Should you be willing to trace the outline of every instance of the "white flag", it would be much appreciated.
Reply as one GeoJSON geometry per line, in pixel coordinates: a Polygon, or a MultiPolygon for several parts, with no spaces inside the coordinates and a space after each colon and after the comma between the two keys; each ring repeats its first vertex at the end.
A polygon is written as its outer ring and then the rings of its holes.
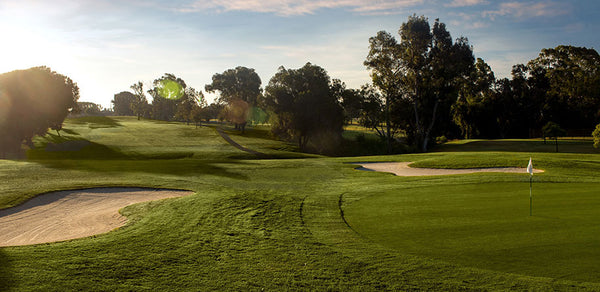
{"type": "Polygon", "coordinates": [[[531,156],[529,162],[529,163],[527,167],[527,172],[531,175],[533,175],[533,169],[531,156]]]}

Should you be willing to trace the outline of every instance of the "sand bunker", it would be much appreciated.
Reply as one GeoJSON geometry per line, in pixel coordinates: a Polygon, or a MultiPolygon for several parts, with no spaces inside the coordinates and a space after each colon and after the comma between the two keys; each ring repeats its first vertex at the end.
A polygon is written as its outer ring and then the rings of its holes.
{"type": "Polygon", "coordinates": [[[52,192],[35,197],[19,206],[7,209],[0,210],[0,246],[13,246],[45,243],[80,238],[107,232],[124,225],[128,220],[117,211],[126,206],[141,202],[188,195],[194,193],[190,191],[132,188],[96,188],[92,189],[52,192]]]}
{"type": "MultiPolygon", "coordinates": [[[[423,168],[413,168],[408,165],[414,162],[365,162],[361,163],[352,163],[358,165],[362,166],[356,169],[360,170],[386,172],[392,173],[398,176],[423,176],[444,175],[463,174],[485,172],[494,172],[517,173],[526,173],[526,168],[509,167],[503,168],[481,168],[459,169],[445,169],[423,168]]],[[[534,169],[534,173],[539,173],[544,171],[539,169],[534,169]]]]}

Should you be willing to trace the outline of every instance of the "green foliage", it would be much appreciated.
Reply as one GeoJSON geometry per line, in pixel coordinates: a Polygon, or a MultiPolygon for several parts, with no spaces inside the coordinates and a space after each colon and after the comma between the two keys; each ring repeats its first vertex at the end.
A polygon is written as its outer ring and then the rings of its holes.
{"type": "Polygon", "coordinates": [[[331,88],[333,95],[339,100],[342,107],[344,111],[344,119],[345,123],[351,123],[354,119],[359,118],[362,108],[363,96],[361,96],[361,92],[359,90],[351,89],[346,88],[346,84],[337,78],[332,80],[331,88]]]}
{"type": "Polygon", "coordinates": [[[545,142],[546,137],[555,138],[556,152],[558,152],[558,137],[561,137],[566,135],[566,131],[563,129],[557,124],[553,122],[548,122],[542,129],[544,140],[545,142]]]}
{"type": "Polygon", "coordinates": [[[528,69],[540,78],[547,84],[544,89],[544,97],[542,111],[546,120],[551,120],[568,127],[575,128],[593,128],[600,116],[597,110],[600,106],[600,56],[596,50],[583,47],[566,46],[562,45],[555,48],[542,49],[538,58],[531,60],[528,64],[528,69]]]}
{"type": "Polygon", "coordinates": [[[563,129],[557,124],[553,122],[548,122],[542,129],[542,130],[544,137],[554,138],[566,136],[566,131],[563,129]]]}
{"type": "Polygon", "coordinates": [[[199,122],[201,117],[199,117],[201,110],[202,106],[206,107],[206,102],[203,94],[201,91],[197,91],[191,87],[187,87],[184,95],[179,99],[174,118],[179,121],[183,121],[189,124],[190,122],[194,121],[199,122]]]}
{"type": "Polygon", "coordinates": [[[224,106],[223,104],[215,103],[211,103],[210,105],[201,107],[200,109],[195,112],[195,120],[203,120],[207,122],[208,122],[212,119],[217,119],[219,118],[219,114],[224,110],[224,106]]]}
{"type": "Polygon", "coordinates": [[[453,43],[450,33],[446,30],[445,24],[436,19],[432,28],[424,16],[412,15],[401,27],[399,31],[401,39],[399,43],[387,32],[379,32],[376,37],[370,39],[371,49],[364,64],[372,71],[373,84],[379,88],[383,94],[385,102],[386,128],[388,141],[391,137],[392,120],[402,125],[410,140],[422,151],[426,151],[433,132],[440,128],[444,123],[435,122],[441,117],[447,120],[450,107],[457,97],[457,90],[463,79],[470,75],[473,69],[474,59],[471,47],[466,38],[459,38],[453,43]],[[397,109],[408,107],[413,111],[395,110],[395,118],[390,117],[393,106],[397,109]]]}
{"type": "Polygon", "coordinates": [[[234,100],[239,99],[243,100],[252,106],[258,105],[262,89],[260,88],[262,81],[254,69],[240,66],[239,66],[234,69],[229,69],[221,73],[214,74],[212,77],[212,83],[205,86],[205,90],[212,93],[217,91],[220,93],[219,102],[226,104],[234,100]]]}
{"type": "Polygon", "coordinates": [[[460,127],[462,134],[465,139],[470,139],[479,136],[482,130],[485,134],[494,122],[490,121],[491,101],[493,93],[492,89],[495,82],[495,78],[490,66],[486,63],[481,58],[477,58],[474,69],[469,76],[465,78],[460,86],[458,99],[451,107],[452,119],[456,125],[460,127]]]}
{"type": "Polygon", "coordinates": [[[25,70],[18,70],[0,75],[0,158],[4,158],[9,153],[18,153],[23,142],[32,147],[31,139],[36,135],[44,135],[48,129],[60,130],[64,120],[71,110],[77,107],[77,101],[79,97],[79,90],[76,84],[70,78],[55,72],[47,67],[36,67],[25,70]]]}
{"type": "Polygon", "coordinates": [[[381,91],[381,102],[373,98],[372,94],[367,96],[365,108],[368,112],[363,112],[363,115],[374,115],[364,120],[363,125],[377,129],[377,126],[383,122],[385,123],[385,130],[381,131],[382,136],[386,139],[388,146],[388,151],[391,151],[391,141],[395,132],[392,130],[399,127],[392,122],[391,113],[391,107],[401,96],[401,87],[403,67],[400,48],[395,38],[390,33],[383,31],[379,31],[376,36],[369,39],[370,47],[369,53],[364,63],[367,68],[371,70],[371,74],[373,85],[381,91]]]}
{"type": "Polygon", "coordinates": [[[79,102],[79,101],[75,104],[77,104],[76,108],[74,108],[71,112],[75,114],[87,116],[94,116],[101,115],[103,111],[101,105],[90,102],[79,102]]]}
{"type": "Polygon", "coordinates": [[[443,144],[447,142],[448,142],[448,141],[447,137],[442,135],[443,136],[440,136],[436,137],[436,144],[443,144]]]}
{"type": "Polygon", "coordinates": [[[387,140],[388,135],[386,130],[389,130],[389,136],[393,138],[398,129],[399,125],[393,123],[387,124],[386,119],[387,114],[385,110],[385,106],[382,97],[372,85],[363,85],[358,95],[361,97],[361,110],[358,121],[361,126],[375,130],[382,140],[387,140]]]}
{"type": "MultiPolygon", "coordinates": [[[[124,91],[117,94],[115,94],[113,99],[111,102],[113,105],[113,110],[115,115],[122,116],[129,116],[136,115],[132,109],[136,107],[134,105],[137,101],[138,97],[132,93],[127,91],[124,91]]],[[[139,89],[142,91],[143,93],[143,89],[139,89]]]]}
{"type": "Polygon", "coordinates": [[[150,105],[148,103],[143,86],[143,82],[139,81],[129,87],[134,91],[135,99],[130,103],[130,107],[134,115],[136,115],[138,120],[140,120],[142,116],[146,117],[150,117],[151,109],[150,105]]]}
{"type": "Polygon", "coordinates": [[[598,124],[592,134],[592,136],[594,140],[594,146],[595,148],[599,148],[600,146],[600,124],[598,124]]]}
{"type": "Polygon", "coordinates": [[[329,152],[335,149],[340,140],[343,123],[343,110],[333,91],[327,72],[321,67],[308,63],[300,69],[287,69],[280,67],[278,72],[273,77],[266,88],[265,103],[274,114],[272,118],[272,129],[275,134],[298,141],[299,149],[315,151],[321,153],[329,152]]]}
{"type": "Polygon", "coordinates": [[[207,84],[204,89],[208,92],[214,92],[218,91],[220,94],[218,102],[227,105],[224,115],[228,120],[236,125],[236,128],[244,132],[246,123],[258,117],[252,115],[259,113],[252,110],[261,104],[262,91],[260,78],[254,69],[239,66],[234,69],[229,69],[220,74],[213,75],[211,84],[207,84]]]}
{"type": "Polygon", "coordinates": [[[170,121],[175,118],[177,108],[182,99],[187,100],[190,98],[187,94],[187,86],[183,80],[170,73],[165,73],[163,76],[153,81],[153,88],[147,91],[153,97],[151,110],[152,112],[152,118],[165,121],[170,121]]]}

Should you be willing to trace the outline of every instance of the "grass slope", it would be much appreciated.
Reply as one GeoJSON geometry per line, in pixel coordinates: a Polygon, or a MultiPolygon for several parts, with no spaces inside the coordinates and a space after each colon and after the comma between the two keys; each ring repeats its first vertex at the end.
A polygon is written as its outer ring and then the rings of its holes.
{"type": "MultiPolygon", "coordinates": [[[[330,290],[351,291],[428,289],[433,290],[525,290],[599,290],[600,284],[514,274],[477,268],[379,242],[356,226],[352,209],[378,195],[394,194],[400,189],[410,197],[403,188],[429,187],[435,190],[465,187],[486,181],[524,183],[527,178],[521,175],[488,174],[422,178],[399,178],[388,174],[361,172],[343,162],[362,160],[394,160],[417,161],[423,165],[468,166],[492,163],[502,166],[526,163],[530,153],[444,153],[356,158],[270,159],[260,160],[225,143],[213,129],[119,117],[113,118],[67,120],[62,136],[49,135],[34,142],[41,149],[30,151],[28,161],[0,161],[0,199],[0,208],[17,204],[36,194],[52,190],[99,186],[144,186],[189,189],[197,193],[188,197],[136,204],[121,210],[131,220],[127,226],[106,234],[64,242],[21,247],[0,248],[0,291],[51,290],[330,290]],[[44,151],[50,142],[52,151],[44,151]]],[[[595,182],[599,164],[595,155],[553,154],[535,154],[533,158],[549,158],[535,166],[548,169],[539,179],[544,182],[595,182]]],[[[279,151],[272,140],[248,135],[242,145],[279,151]]]]}

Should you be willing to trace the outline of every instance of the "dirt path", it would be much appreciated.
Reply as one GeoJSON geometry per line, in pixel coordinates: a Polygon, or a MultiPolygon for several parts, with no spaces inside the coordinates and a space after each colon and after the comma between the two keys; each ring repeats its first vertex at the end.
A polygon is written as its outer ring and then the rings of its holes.
{"type": "MultiPolygon", "coordinates": [[[[392,173],[398,176],[423,176],[444,175],[463,174],[485,172],[494,172],[517,173],[527,173],[525,168],[510,167],[502,168],[481,168],[459,169],[445,169],[423,168],[414,168],[409,166],[412,162],[364,162],[362,163],[352,163],[356,165],[360,165],[362,166],[356,169],[360,170],[386,172],[392,173]]],[[[534,169],[534,173],[539,173],[545,171],[538,169],[534,169]]]]}
{"type": "Polygon", "coordinates": [[[225,133],[222,128],[217,127],[216,129],[223,139],[233,146],[240,150],[250,153],[257,156],[258,157],[266,157],[266,154],[247,148],[239,144],[232,139],[231,140],[230,136],[225,133]]]}
{"type": "Polygon", "coordinates": [[[122,208],[135,203],[189,195],[194,192],[188,191],[151,189],[136,188],[98,188],[90,189],[54,192],[40,195],[16,207],[0,210],[0,246],[16,246],[60,241],[90,236],[107,232],[124,225],[128,219],[117,212],[122,208]]]}

